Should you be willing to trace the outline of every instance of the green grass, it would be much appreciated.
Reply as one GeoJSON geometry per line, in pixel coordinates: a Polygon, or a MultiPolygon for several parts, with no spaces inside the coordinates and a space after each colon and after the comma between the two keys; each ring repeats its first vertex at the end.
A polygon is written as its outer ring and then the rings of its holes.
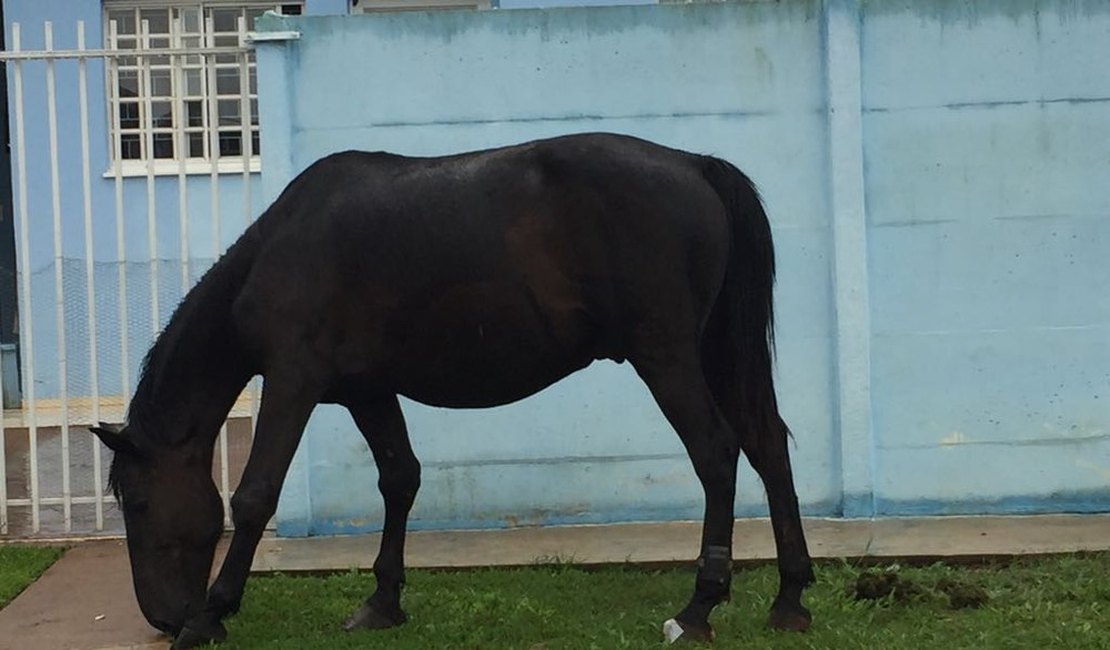
{"type": "MultiPolygon", "coordinates": [[[[661,648],[661,623],[679,610],[693,585],[690,569],[647,570],[631,567],[591,570],[558,565],[525,568],[452,572],[410,571],[404,601],[411,620],[402,628],[346,634],[338,629],[343,620],[373,588],[373,576],[361,572],[322,577],[261,576],[250,579],[241,613],[228,621],[229,639],[224,648],[294,648],[298,650],[356,648],[514,648],[544,650],[563,648],[661,648]]],[[[869,571],[895,571],[919,592],[905,600],[891,596],[875,601],[856,601],[853,588],[862,569],[845,563],[824,563],[818,566],[818,583],[808,590],[806,602],[814,613],[814,627],[806,634],[772,632],[765,627],[765,615],[777,586],[777,573],[771,565],[735,572],[732,603],[719,607],[712,618],[718,636],[713,648],[956,649],[1110,648],[1110,554],[1020,560],[1004,565],[956,567],[939,564],[922,567],[880,567],[869,571]],[[946,582],[982,588],[989,600],[979,608],[954,610],[943,588],[946,582]]]]}
{"type": "Polygon", "coordinates": [[[4,607],[60,557],[64,550],[56,547],[0,545],[0,608],[4,607]]]}

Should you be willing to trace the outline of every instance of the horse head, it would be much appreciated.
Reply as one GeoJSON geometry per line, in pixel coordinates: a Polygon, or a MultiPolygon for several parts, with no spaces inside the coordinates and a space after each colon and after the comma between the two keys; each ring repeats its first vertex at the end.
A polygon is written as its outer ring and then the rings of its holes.
{"type": "Polygon", "coordinates": [[[142,613],[152,626],[169,634],[177,634],[188,618],[202,610],[216,546],[223,529],[223,505],[211,476],[211,460],[189,443],[162,447],[130,425],[121,431],[103,425],[89,429],[115,453],[108,479],[123,513],[135,591],[142,613]]]}

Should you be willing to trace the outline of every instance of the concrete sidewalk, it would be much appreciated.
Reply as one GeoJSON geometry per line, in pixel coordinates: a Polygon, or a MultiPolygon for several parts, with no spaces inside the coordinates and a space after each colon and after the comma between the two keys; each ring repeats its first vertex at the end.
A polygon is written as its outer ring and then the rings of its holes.
{"type": "MultiPolygon", "coordinates": [[[[0,614],[0,650],[41,650],[164,649],[169,642],[144,622],[135,601],[124,544],[117,540],[79,543],[0,614]]],[[[1082,551],[1110,550],[1110,515],[1016,517],[958,517],[869,520],[809,519],[804,523],[813,557],[894,558],[969,558],[1082,551]]],[[[414,532],[408,537],[407,566],[415,567],[513,566],[558,559],[583,564],[689,562],[697,555],[701,524],[681,521],[676,523],[536,528],[483,531],[414,532]]],[[[379,535],[353,537],[265,539],[253,562],[255,571],[319,571],[371,567],[379,535]]],[[[767,520],[741,520],[736,523],[734,556],[738,561],[773,559],[775,549],[767,520]]]]}
{"type": "Polygon", "coordinates": [[[126,550],[123,542],[114,540],[81,543],[72,548],[37,581],[0,612],[0,648],[7,650],[86,650],[97,648],[167,648],[169,640],[148,625],[141,615],[134,596],[126,550]]]}

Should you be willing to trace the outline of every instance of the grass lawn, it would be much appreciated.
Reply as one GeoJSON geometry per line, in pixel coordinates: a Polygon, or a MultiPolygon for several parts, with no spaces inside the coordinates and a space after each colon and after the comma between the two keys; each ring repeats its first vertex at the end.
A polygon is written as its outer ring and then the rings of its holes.
{"type": "Polygon", "coordinates": [[[0,608],[5,606],[61,556],[62,549],[53,547],[0,545],[0,608]]]}
{"type": "MultiPolygon", "coordinates": [[[[400,629],[343,634],[338,626],[372,589],[373,576],[364,572],[321,577],[256,576],[250,580],[241,613],[228,621],[229,641],[222,648],[294,648],[298,650],[354,648],[520,648],[526,650],[554,650],[558,648],[661,648],[661,623],[679,610],[693,585],[690,569],[644,570],[633,567],[587,570],[560,565],[451,572],[410,571],[404,601],[411,620],[400,629]]],[[[718,633],[713,648],[945,649],[1110,649],[1110,554],[1018,560],[1013,563],[971,567],[944,566],[859,568],[845,563],[823,563],[818,566],[818,583],[808,591],[807,602],[814,615],[814,627],[806,634],[772,632],[764,626],[765,615],[778,583],[773,566],[736,570],[732,602],[717,609],[712,620],[718,633]],[[894,592],[876,599],[859,599],[859,587],[894,592]]]]}

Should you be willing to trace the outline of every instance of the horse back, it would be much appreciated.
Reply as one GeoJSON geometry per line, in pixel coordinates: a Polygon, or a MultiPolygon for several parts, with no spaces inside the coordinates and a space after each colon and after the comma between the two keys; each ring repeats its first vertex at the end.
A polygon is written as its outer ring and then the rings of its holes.
{"type": "Polygon", "coordinates": [[[354,152],[333,155],[309,167],[258,222],[260,243],[253,269],[236,304],[236,323],[265,366],[299,354],[329,376],[443,406],[488,406],[522,399],[598,358],[622,360],[629,355],[637,327],[673,327],[676,332],[700,328],[721,286],[728,251],[729,225],[720,199],[704,180],[696,156],[618,135],[583,135],[445,158],[415,158],[354,152]]]}

